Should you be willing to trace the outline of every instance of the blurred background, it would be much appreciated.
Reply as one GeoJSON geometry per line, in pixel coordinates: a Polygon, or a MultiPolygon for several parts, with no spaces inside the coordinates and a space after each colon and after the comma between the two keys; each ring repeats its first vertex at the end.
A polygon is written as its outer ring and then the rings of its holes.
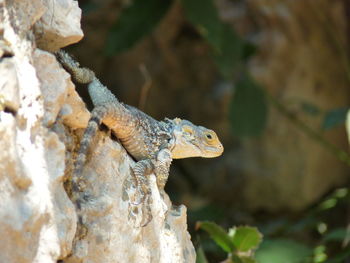
{"type": "MultiPolygon", "coordinates": [[[[248,225],[257,227],[264,237],[255,255],[258,263],[350,262],[350,218],[349,171],[350,159],[345,121],[350,102],[350,62],[349,58],[350,0],[78,0],[83,11],[82,26],[85,36],[83,40],[69,49],[82,64],[94,70],[99,78],[121,101],[139,108],[157,119],[180,117],[215,130],[226,148],[222,157],[211,159],[187,159],[174,161],[166,190],[175,205],[187,205],[189,229],[194,244],[201,254],[197,262],[221,262],[228,256],[205,231],[194,229],[197,221],[211,221],[227,230],[234,226],[248,225]]],[[[79,92],[88,103],[87,91],[80,87],[79,92]]]]}

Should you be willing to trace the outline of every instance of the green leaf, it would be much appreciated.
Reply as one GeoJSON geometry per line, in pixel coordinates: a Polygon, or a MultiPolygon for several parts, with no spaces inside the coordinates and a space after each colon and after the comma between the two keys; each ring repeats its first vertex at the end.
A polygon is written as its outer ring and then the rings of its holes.
{"type": "Polygon", "coordinates": [[[230,257],[230,260],[224,261],[224,263],[256,263],[256,260],[251,257],[245,256],[238,256],[234,254],[233,253],[230,257]]]}
{"type": "Polygon", "coordinates": [[[264,129],[266,124],[267,114],[267,106],[266,101],[265,94],[261,87],[256,84],[251,78],[250,76],[246,76],[236,84],[236,90],[230,106],[230,121],[233,128],[233,132],[236,136],[240,137],[249,136],[255,136],[260,134],[264,129]]]}
{"type": "Polygon", "coordinates": [[[244,263],[256,263],[256,260],[250,257],[240,257],[241,261],[244,263]]]}
{"type": "Polygon", "coordinates": [[[171,5],[172,0],[134,0],[131,5],[124,9],[116,23],[112,28],[107,39],[106,50],[107,55],[112,55],[127,50],[133,46],[143,37],[149,34],[155,27],[163,17],[171,5]]]}
{"type": "Polygon", "coordinates": [[[191,23],[197,28],[199,32],[214,48],[218,49],[221,45],[222,23],[219,18],[217,10],[212,0],[182,0],[182,4],[184,8],[186,16],[191,23]]]}
{"type": "Polygon", "coordinates": [[[230,26],[220,21],[217,9],[212,0],[183,0],[182,2],[187,18],[197,29],[202,36],[211,46],[213,50],[214,59],[222,75],[227,78],[231,77],[233,69],[240,61],[244,55],[244,47],[243,42],[230,26]]]}
{"type": "Polygon", "coordinates": [[[326,234],[325,235],[323,238],[323,242],[336,241],[342,242],[345,238],[349,238],[348,236],[349,234],[346,228],[338,228],[336,229],[335,229],[326,234]]]}
{"type": "Polygon", "coordinates": [[[199,246],[196,251],[196,263],[208,263],[208,261],[207,260],[203,249],[202,246],[199,246]]]}
{"type": "Polygon", "coordinates": [[[340,109],[335,109],[327,112],[325,115],[322,126],[323,129],[326,130],[333,128],[342,124],[345,123],[346,115],[348,111],[348,108],[338,108],[340,109]]]}
{"type": "Polygon", "coordinates": [[[223,262],[226,263],[244,263],[239,256],[238,256],[234,254],[233,254],[225,261],[223,262]]]}
{"type": "Polygon", "coordinates": [[[216,52],[214,52],[214,59],[221,73],[224,77],[228,79],[231,77],[233,70],[238,64],[240,62],[243,55],[243,43],[236,33],[232,29],[229,25],[223,24],[221,29],[222,34],[221,45],[216,48],[216,52]]]}
{"type": "Polygon", "coordinates": [[[303,101],[301,103],[301,108],[302,110],[310,115],[315,116],[319,115],[321,112],[321,110],[315,105],[309,102],[303,101]]]}
{"type": "Polygon", "coordinates": [[[216,243],[218,245],[226,252],[228,253],[232,252],[235,248],[231,239],[223,228],[216,224],[212,222],[207,221],[203,221],[201,222],[197,222],[196,227],[196,229],[201,229],[205,230],[216,243]]]}
{"type": "Polygon", "coordinates": [[[237,227],[233,237],[232,239],[235,246],[237,250],[244,252],[246,252],[250,250],[255,249],[258,247],[262,240],[262,235],[258,230],[257,228],[253,227],[243,226],[245,227],[237,227]]]}
{"type": "Polygon", "coordinates": [[[256,252],[256,258],[257,262],[262,263],[301,263],[305,262],[308,258],[312,256],[313,251],[308,247],[302,243],[287,239],[276,239],[272,240],[264,240],[256,252]]]}

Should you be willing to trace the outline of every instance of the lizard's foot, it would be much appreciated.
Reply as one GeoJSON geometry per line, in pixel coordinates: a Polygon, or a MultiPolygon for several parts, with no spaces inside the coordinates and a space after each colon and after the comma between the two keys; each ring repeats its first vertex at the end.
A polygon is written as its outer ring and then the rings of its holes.
{"type": "Polygon", "coordinates": [[[157,155],[157,156],[156,160],[152,160],[155,168],[155,172],[157,179],[157,184],[159,189],[164,189],[166,183],[168,179],[170,166],[172,161],[171,153],[169,149],[161,149],[157,155]]]}
{"type": "Polygon", "coordinates": [[[137,185],[136,187],[136,191],[133,200],[131,201],[132,205],[133,205],[137,206],[142,204],[151,194],[151,191],[148,180],[145,179],[142,183],[142,185],[137,185]]]}

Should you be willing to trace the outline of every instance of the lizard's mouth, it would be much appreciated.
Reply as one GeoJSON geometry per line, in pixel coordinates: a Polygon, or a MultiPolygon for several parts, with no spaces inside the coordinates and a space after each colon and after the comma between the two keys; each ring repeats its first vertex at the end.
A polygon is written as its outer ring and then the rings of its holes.
{"type": "Polygon", "coordinates": [[[200,147],[196,144],[188,141],[185,141],[185,142],[180,139],[180,141],[177,137],[174,142],[173,146],[171,149],[172,158],[175,159],[179,159],[193,157],[198,157],[202,156],[200,147]]]}
{"type": "Polygon", "coordinates": [[[220,156],[223,152],[223,148],[222,145],[213,147],[214,146],[204,145],[206,146],[201,145],[196,141],[195,140],[183,142],[180,140],[175,140],[175,144],[174,142],[172,149],[171,147],[172,158],[175,159],[180,159],[184,158],[195,157],[212,158],[220,156]]]}
{"type": "Polygon", "coordinates": [[[220,143],[219,145],[213,146],[205,145],[201,147],[200,146],[197,142],[193,142],[193,145],[197,147],[199,150],[201,154],[200,157],[207,158],[212,158],[220,156],[223,153],[224,149],[223,145],[220,143]]]}

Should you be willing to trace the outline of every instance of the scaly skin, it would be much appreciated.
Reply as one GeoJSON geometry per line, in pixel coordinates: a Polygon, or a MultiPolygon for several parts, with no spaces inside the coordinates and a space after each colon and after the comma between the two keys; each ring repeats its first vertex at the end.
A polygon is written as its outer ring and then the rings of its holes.
{"type": "MultiPolygon", "coordinates": [[[[139,200],[136,204],[142,203],[146,196],[150,194],[150,189],[148,183],[148,175],[152,173],[156,173],[158,188],[163,189],[168,177],[169,169],[172,159],[176,159],[192,157],[201,157],[208,158],[220,156],[223,152],[223,147],[218,138],[215,132],[204,127],[194,125],[189,121],[176,118],[174,120],[166,119],[163,121],[157,121],[143,112],[131,106],[122,103],[104,86],[100,82],[92,71],[86,68],[81,68],[78,62],[74,61],[68,54],[63,51],[58,51],[56,55],[61,64],[71,75],[73,80],[78,83],[88,84],[89,93],[94,105],[90,120],[81,141],[74,172],[72,179],[73,189],[76,191],[84,191],[84,186],[81,174],[86,159],[86,155],[92,140],[100,124],[102,123],[109,127],[128,152],[137,162],[133,168],[137,188],[139,195],[139,200]]],[[[151,220],[151,216],[146,223],[146,224],[151,220]]]]}

